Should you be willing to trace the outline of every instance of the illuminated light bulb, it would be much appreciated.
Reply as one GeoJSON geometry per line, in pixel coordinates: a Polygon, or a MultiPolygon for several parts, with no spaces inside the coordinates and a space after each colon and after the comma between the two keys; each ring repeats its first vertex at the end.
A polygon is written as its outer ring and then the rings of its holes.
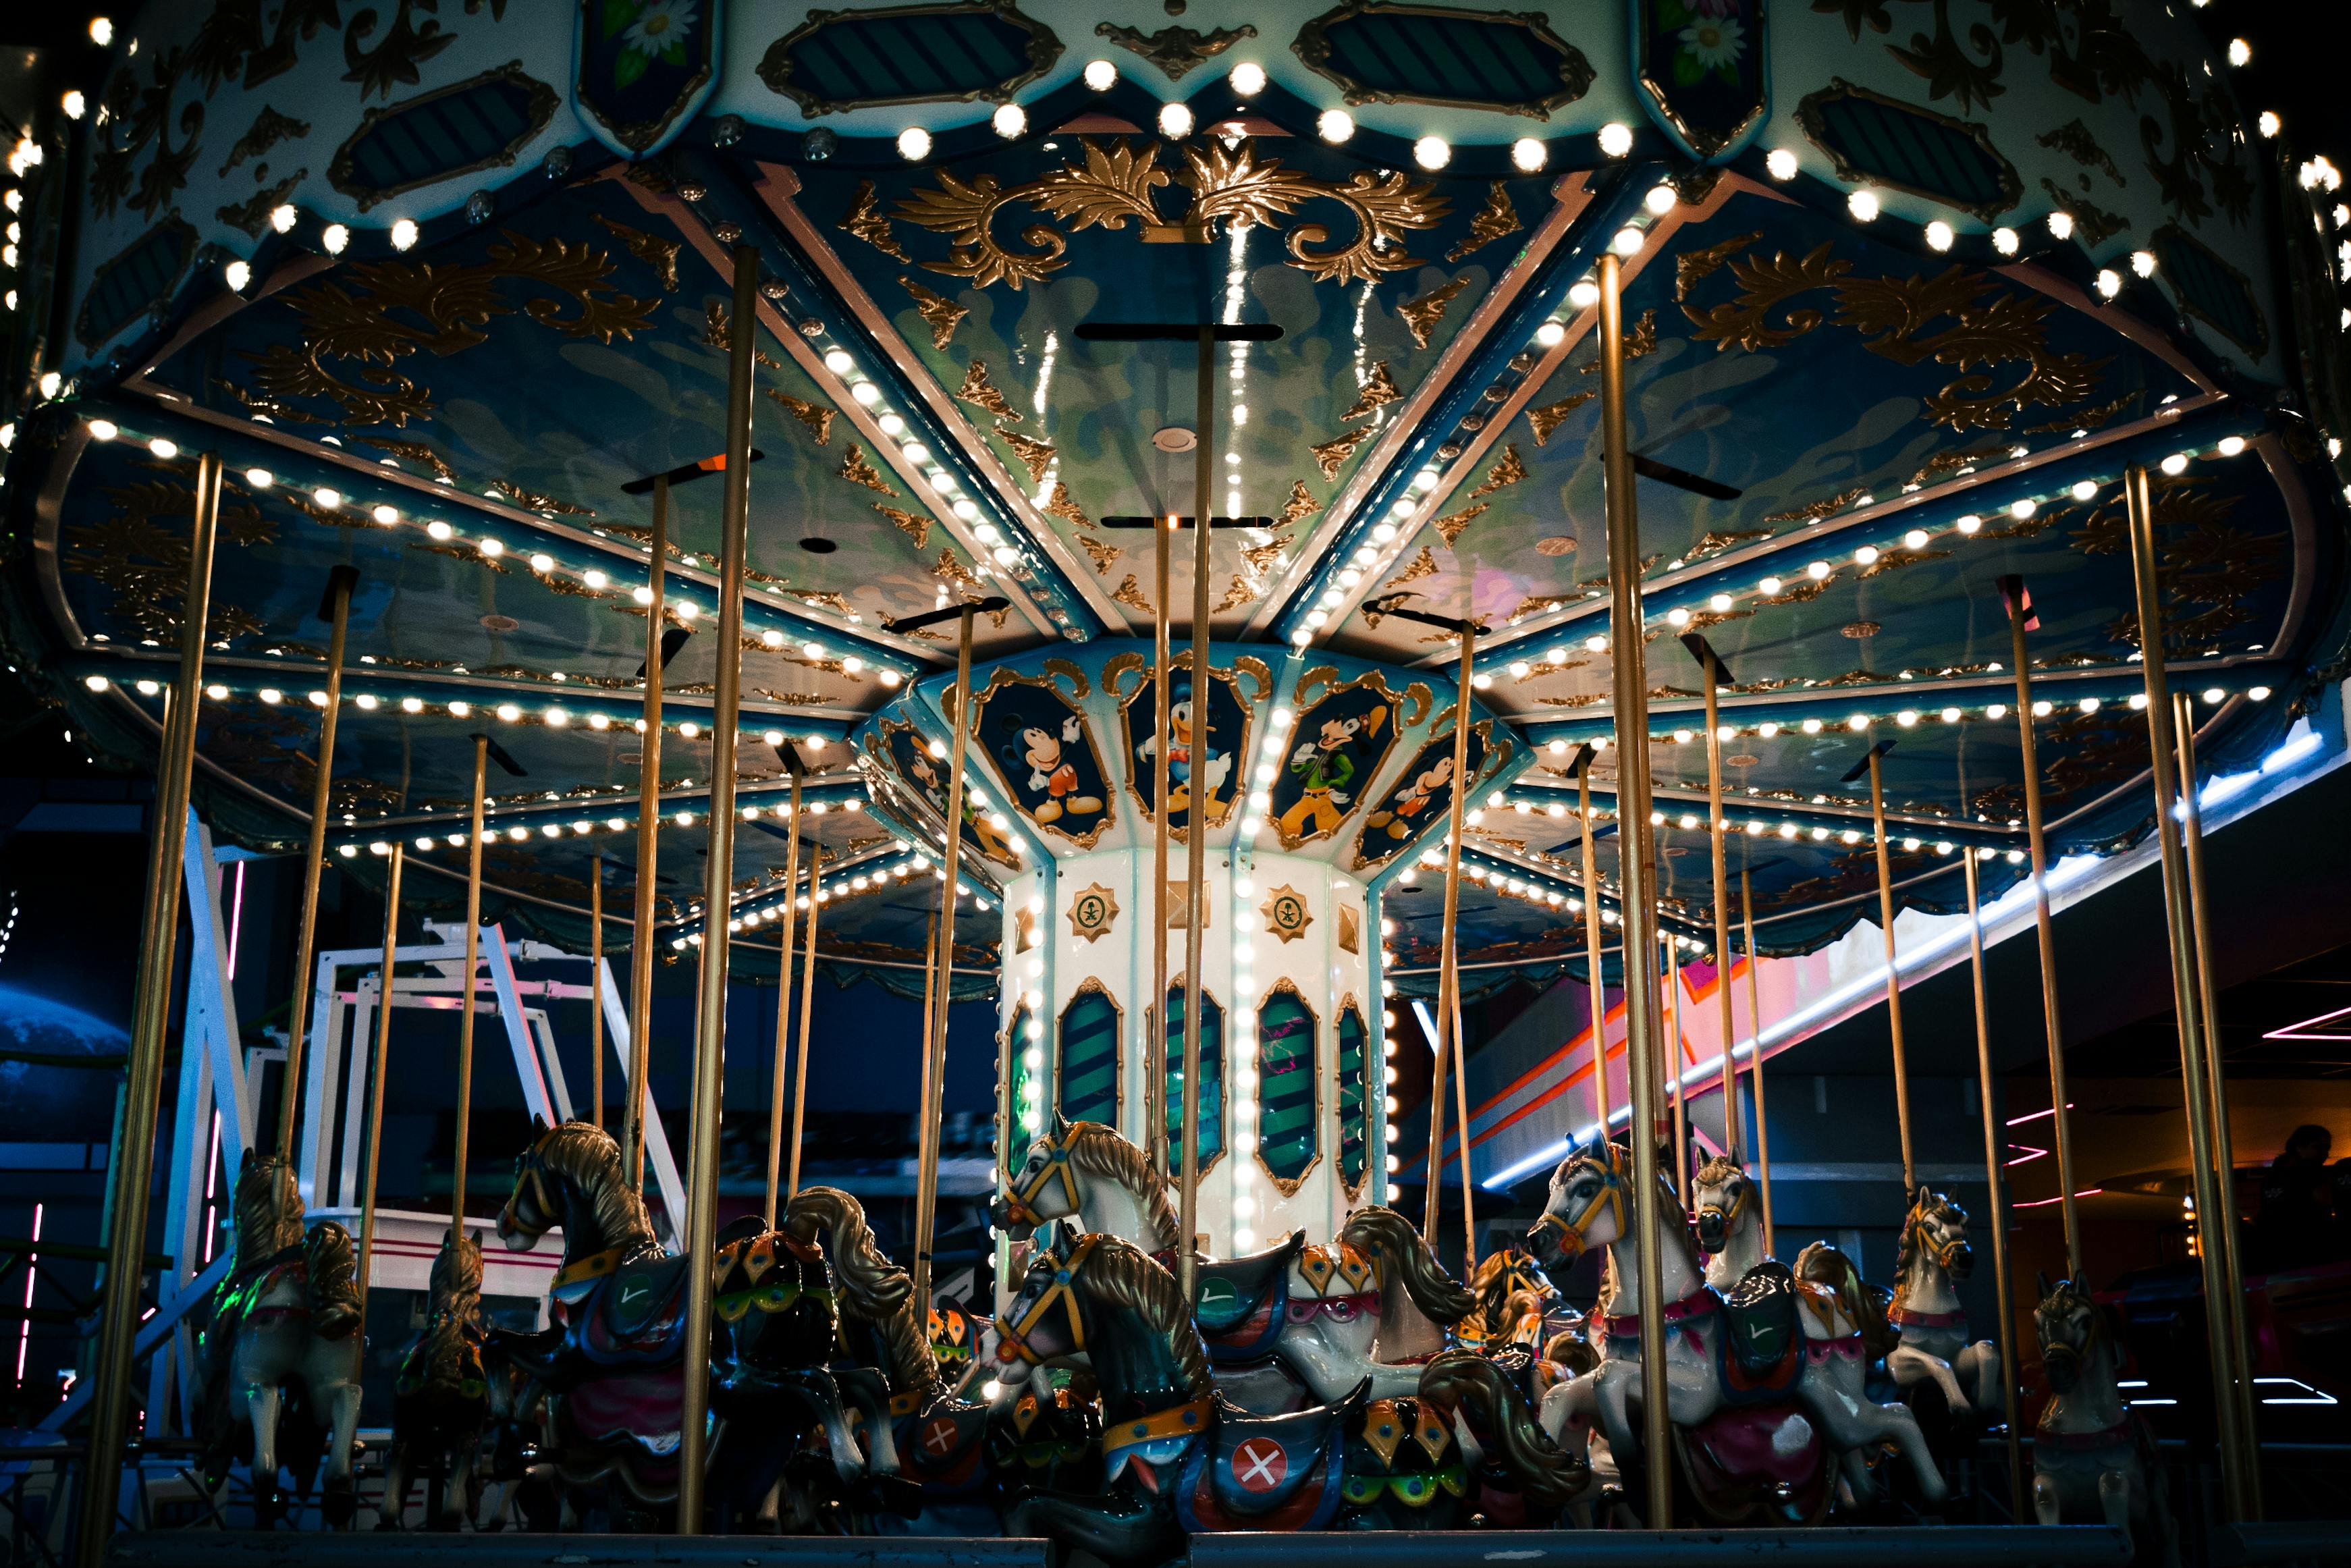
{"type": "Polygon", "coordinates": [[[411,219],[402,218],[394,223],[390,233],[391,242],[396,251],[405,251],[413,246],[419,235],[418,225],[411,219]]]}
{"type": "Polygon", "coordinates": [[[1319,115],[1316,123],[1317,133],[1325,142],[1334,145],[1343,144],[1351,139],[1355,130],[1355,123],[1352,116],[1343,110],[1332,109],[1319,115]]]}
{"type": "Polygon", "coordinates": [[[1557,346],[1565,338],[1565,329],[1563,324],[1555,320],[1546,320],[1538,327],[1535,335],[1535,340],[1540,346],[1547,348],[1557,346]]]}
{"type": "Polygon", "coordinates": [[[2006,705],[1995,703],[1987,706],[1985,712],[1988,719],[1996,720],[2004,718],[2008,710],[2006,705]]]}
{"type": "Polygon", "coordinates": [[[917,126],[906,128],[901,131],[896,139],[896,149],[902,158],[908,162],[920,162],[929,155],[932,146],[932,139],[926,129],[917,126]]]}
{"type": "Polygon", "coordinates": [[[863,406],[869,407],[880,401],[882,392],[879,386],[870,382],[859,382],[852,384],[850,389],[852,399],[863,406]]]}
{"type": "Polygon", "coordinates": [[[242,293],[251,280],[251,269],[248,263],[241,259],[235,259],[225,265],[224,271],[225,280],[231,290],[242,293]]]}
{"type": "Polygon", "coordinates": [[[447,710],[451,716],[461,718],[468,717],[472,711],[472,705],[463,700],[451,701],[447,706],[447,710]]]}
{"type": "Polygon", "coordinates": [[[380,699],[371,694],[360,694],[354,700],[359,707],[365,711],[373,711],[379,706],[380,699]]]}
{"type": "Polygon", "coordinates": [[[105,419],[92,419],[88,422],[88,428],[94,438],[102,442],[114,440],[120,433],[118,425],[105,419]]]}
{"type": "Polygon", "coordinates": [[[2242,436],[2231,435],[2222,438],[2217,444],[2217,450],[2220,455],[2226,457],[2233,457],[2239,455],[2245,450],[2247,443],[2242,436]]]}
{"type": "Polygon", "coordinates": [[[298,220],[298,210],[290,204],[282,204],[270,210],[269,220],[272,229],[281,235],[290,232],[298,220]]]}
{"type": "Polygon", "coordinates": [[[1923,549],[1929,543],[1929,536],[1924,528],[1912,528],[1905,532],[1903,542],[1906,548],[1915,550],[1923,549]]]}
{"type": "Polygon", "coordinates": [[[2122,287],[2122,279],[2120,274],[2111,268],[2101,268],[2095,277],[2095,289],[2102,298],[2111,300],[2118,297],[2122,287]]]}
{"type": "Polygon", "coordinates": [[[423,705],[422,699],[412,696],[403,698],[401,702],[402,711],[411,714],[422,713],[423,705]]]}
{"type": "Polygon", "coordinates": [[[2150,251],[2142,249],[2132,252],[2129,258],[2129,264],[2134,274],[2143,279],[2153,277],[2158,267],[2157,256],[2150,251]]]}
{"type": "Polygon", "coordinates": [[[2053,710],[2053,706],[2048,699],[2039,699],[2032,704],[2032,712],[2034,717],[2047,717],[2053,710]]]}
{"type": "Polygon", "coordinates": [[[1620,122],[1609,122],[1600,129],[1597,138],[1601,152],[1611,158],[1622,158],[1629,153],[1633,145],[1633,134],[1629,127],[1620,122]]]}
{"type": "Polygon", "coordinates": [[[502,720],[507,722],[516,722],[521,717],[521,710],[517,705],[508,703],[499,705],[496,710],[496,716],[502,720]]]}
{"type": "Polygon", "coordinates": [[[2252,57],[2252,48],[2249,42],[2243,37],[2234,37],[2229,42],[2226,51],[2226,57],[2231,67],[2242,68],[2249,64],[2252,57]]]}
{"type": "Polygon", "coordinates": [[[1792,180],[1800,171],[1795,152],[1786,148],[1775,148],[1768,153],[1765,160],[1767,171],[1772,178],[1784,182],[1792,180]]]}
{"type": "Polygon", "coordinates": [[[1157,117],[1157,125],[1161,134],[1172,140],[1180,140],[1190,135],[1194,128],[1195,119],[1188,106],[1180,102],[1171,101],[1162,105],[1157,117]]]}
{"type": "Polygon", "coordinates": [[[2097,486],[2094,481],[2085,480],[2077,483],[2071,487],[2070,494],[2075,501],[2086,502],[2094,499],[2097,492],[2097,486]]]}
{"type": "Polygon", "coordinates": [[[1850,214],[1856,220],[1864,223],[1874,221],[1879,214],[1879,202],[1874,192],[1863,187],[1850,193],[1846,203],[1850,214]]]}
{"type": "Polygon", "coordinates": [[[2257,702],[2265,701],[2272,694],[2272,689],[2265,685],[2254,685],[2248,688],[2245,695],[2252,700],[2257,702]]]}
{"type": "Polygon", "coordinates": [[[1643,200],[1645,208],[1651,215],[1661,216],[1672,211],[1678,201],[1678,194],[1669,183],[1658,183],[1645,193],[1643,200]]]}
{"type": "Polygon", "coordinates": [[[350,237],[350,231],[347,225],[340,224],[329,225],[322,232],[321,240],[324,247],[329,255],[339,256],[347,247],[350,237]]]}
{"type": "Polygon", "coordinates": [[[1511,148],[1511,161],[1514,168],[1522,172],[1532,173],[1542,170],[1547,161],[1547,147],[1541,140],[1533,138],[1520,138],[1513,142],[1511,148]]]}
{"type": "Polygon", "coordinates": [[[2046,223],[2050,235],[2061,241],[2072,238],[2074,227],[2074,218],[2070,213],[2061,209],[2051,212],[2047,216],[2046,223]]]}
{"type": "Polygon", "coordinates": [[[91,19],[89,25],[89,34],[93,43],[102,47],[110,46],[113,39],[114,30],[110,19],[105,16],[99,16],[91,19]]]}
{"type": "Polygon", "coordinates": [[[2216,687],[2206,688],[2202,695],[2203,699],[2208,705],[2218,706],[2225,699],[2227,694],[2220,688],[2216,687]]]}
{"type": "Polygon", "coordinates": [[[1972,514],[1960,516],[1955,522],[1955,528],[1963,535],[1972,535],[1981,528],[1981,517],[1972,514]]]}
{"type": "Polygon", "coordinates": [[[1874,546],[1861,546],[1854,553],[1854,559],[1857,564],[1866,567],[1876,562],[1879,559],[1880,551],[1874,546]]]}
{"type": "Polygon", "coordinates": [[[1604,635],[1594,634],[1586,638],[1584,644],[1587,651],[1594,653],[1604,653],[1608,647],[1608,641],[1604,635]]]}
{"type": "Polygon", "coordinates": [[[170,460],[177,455],[178,449],[175,444],[165,438],[157,437],[149,443],[149,448],[152,454],[160,459],[170,460]]]}
{"type": "Polygon", "coordinates": [[[1639,254],[1645,243],[1645,235],[1639,228],[1629,225],[1617,231],[1611,243],[1612,249],[1620,256],[1629,258],[1639,254]]]}
{"type": "Polygon", "coordinates": [[[1920,716],[1917,711],[1905,709],[1896,714],[1896,723],[1900,727],[1913,727],[1918,721],[1920,716]]]}
{"type": "Polygon", "coordinates": [[[2100,699],[2095,696],[2087,696],[2081,699],[2078,705],[2079,711],[2085,715],[2095,714],[2102,705],[2100,699]]]}
{"type": "Polygon", "coordinates": [[[477,549],[483,556],[495,559],[503,555],[505,549],[502,541],[494,538],[486,538],[478,541],[477,549]]]}
{"type": "Polygon", "coordinates": [[[1925,237],[1929,248],[1938,253],[1948,251],[1955,241],[1955,233],[1949,224],[1939,219],[1927,224],[1925,231],[1925,237]]]}
{"type": "Polygon", "coordinates": [[[1994,229],[1991,234],[1991,240],[1996,252],[2002,256],[2013,256],[2018,254],[2021,243],[2019,235],[2013,228],[2004,226],[1994,229]]]}
{"type": "Polygon", "coordinates": [[[426,524],[426,531],[429,537],[437,541],[445,541],[454,537],[455,530],[450,524],[444,520],[434,519],[426,524]]]}
{"type": "Polygon", "coordinates": [[[1449,163],[1451,156],[1451,146],[1442,138],[1435,136],[1424,136],[1416,141],[1412,149],[1416,163],[1422,168],[1432,172],[1442,169],[1449,163]]]}
{"type": "Polygon", "coordinates": [[[2020,521],[2031,518],[2037,510],[2037,503],[2030,498],[2024,498],[2011,503],[2008,510],[2011,517],[2020,521]]]}
{"type": "Polygon", "coordinates": [[[1081,74],[1086,86],[1095,92],[1106,91],[1118,82],[1118,73],[1114,65],[1107,59],[1097,58],[1089,62],[1081,74]]]}
{"type": "Polygon", "coordinates": [[[1027,131],[1028,118],[1025,110],[1019,103],[1008,102],[998,107],[991,117],[991,128],[1003,139],[1009,141],[1019,138],[1027,131]]]}
{"type": "Polygon", "coordinates": [[[1783,585],[1782,580],[1775,576],[1767,576],[1760,580],[1759,589],[1765,596],[1778,595],[1783,585]]]}
{"type": "Polygon", "coordinates": [[[389,505],[378,505],[371,509],[371,516],[377,524],[383,526],[392,526],[398,522],[399,515],[397,509],[389,505]]]}
{"type": "Polygon", "coordinates": [[[1847,727],[1854,732],[1865,731],[1869,727],[1870,720],[1866,715],[1854,714],[1847,721],[1847,727]]]}
{"type": "Polygon", "coordinates": [[[2168,476],[2175,476],[2185,472],[2189,465],[2189,456],[2183,453],[2174,453],[2163,458],[2159,465],[2161,472],[2168,476]]]}
{"type": "Polygon", "coordinates": [[[1961,710],[1956,706],[1947,706],[1940,711],[1939,716],[1946,723],[1958,722],[1961,716],[1961,710]]]}
{"type": "Polygon", "coordinates": [[[1251,97],[1263,90],[1267,85],[1268,78],[1262,67],[1252,61],[1244,61],[1236,65],[1228,76],[1228,84],[1238,96],[1251,97]]]}
{"type": "Polygon", "coordinates": [[[94,693],[102,693],[108,689],[110,684],[106,676],[95,674],[84,678],[84,684],[87,689],[94,693]]]}
{"type": "Polygon", "coordinates": [[[1807,577],[1815,581],[1824,580],[1829,575],[1832,570],[1827,562],[1817,560],[1809,564],[1806,569],[1807,577]]]}
{"type": "Polygon", "coordinates": [[[1600,292],[1596,282],[1589,278],[1580,279],[1572,286],[1567,296],[1571,306],[1579,310],[1588,309],[1597,303],[1600,292]]]}
{"type": "Polygon", "coordinates": [[[1822,721],[1816,718],[1807,718],[1802,721],[1801,728],[1805,735],[1816,735],[1822,732],[1823,726],[1822,721]]]}

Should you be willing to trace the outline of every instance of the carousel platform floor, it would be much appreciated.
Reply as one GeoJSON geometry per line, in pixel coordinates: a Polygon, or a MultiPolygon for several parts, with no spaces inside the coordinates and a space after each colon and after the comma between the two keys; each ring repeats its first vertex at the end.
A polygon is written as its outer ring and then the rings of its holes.
{"type": "MultiPolygon", "coordinates": [[[[1199,1537],[1192,1545],[1191,1568],[1299,1568],[1325,1554],[1350,1568],[1605,1568],[1609,1565],[1669,1563],[1680,1568],[1749,1568],[1775,1560],[1820,1565],[1904,1563],[1904,1568],[2005,1568],[2126,1563],[2132,1553],[2124,1534],[2100,1526],[1950,1526],[1803,1531],[1656,1531],[1368,1532],[1360,1534],[1234,1533],[1199,1537]]],[[[665,1536],[267,1532],[190,1531],[130,1532],[116,1538],[109,1556],[117,1568],[450,1568],[476,1563],[509,1568],[604,1568],[608,1565],[787,1563],[804,1568],[1043,1568],[1050,1556],[1043,1540],[1002,1538],[665,1536]]]]}

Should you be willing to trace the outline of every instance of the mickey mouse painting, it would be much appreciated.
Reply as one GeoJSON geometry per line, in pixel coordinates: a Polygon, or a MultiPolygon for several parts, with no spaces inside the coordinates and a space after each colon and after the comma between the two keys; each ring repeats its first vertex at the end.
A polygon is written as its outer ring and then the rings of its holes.
{"type": "MultiPolygon", "coordinates": [[[[1386,802],[1368,816],[1353,862],[1356,870],[1385,862],[1406,846],[1412,839],[1432,829],[1441,831],[1454,795],[1454,738],[1449,719],[1442,721],[1405,769],[1386,802]]],[[[1471,727],[1467,748],[1468,776],[1474,782],[1486,764],[1489,724],[1481,720],[1471,727]]]]}
{"type": "Polygon", "coordinates": [[[1040,825],[1050,824],[1067,815],[1086,815],[1101,811],[1103,803],[1101,797],[1083,793],[1079,770],[1070,755],[1082,739],[1081,722],[1075,714],[1064,716],[1057,732],[1022,720],[1019,716],[1004,715],[1001,727],[1011,741],[998,749],[1008,777],[1017,781],[1025,770],[1024,805],[1031,793],[1042,796],[1029,810],[1040,825]]]}
{"type": "Polygon", "coordinates": [[[998,776],[1017,806],[1039,826],[1087,848],[1110,822],[1104,767],[1084,716],[1051,680],[1074,678],[1075,669],[1056,659],[1043,681],[999,674],[975,717],[998,776]]]}

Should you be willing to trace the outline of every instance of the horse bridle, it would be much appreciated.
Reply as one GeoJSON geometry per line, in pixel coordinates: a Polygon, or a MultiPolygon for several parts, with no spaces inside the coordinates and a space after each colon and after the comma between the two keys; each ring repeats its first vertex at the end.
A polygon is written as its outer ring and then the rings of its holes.
{"type": "Polygon", "coordinates": [[[1547,1227],[1559,1230],[1563,1240],[1571,1235],[1574,1238],[1575,1249],[1582,1252],[1587,1245],[1583,1239],[1587,1228],[1604,1204],[1608,1206],[1616,1222],[1619,1235],[1625,1234],[1622,1186],[1617,1155],[1613,1144],[1609,1148],[1603,1167],[1605,1176],[1601,1188],[1581,1212],[1572,1219],[1562,1218],[1547,1207],[1535,1222],[1533,1228],[1539,1230],[1547,1227]]]}
{"type": "MultiPolygon", "coordinates": [[[[517,1192],[528,1184],[539,1214],[548,1223],[538,1228],[540,1234],[560,1221],[561,1209],[549,1190],[545,1177],[545,1168],[540,1155],[541,1144],[535,1144],[522,1157],[517,1192]]],[[[511,1197],[500,1218],[514,1218],[517,1230],[523,1228],[519,1217],[514,1214],[515,1206],[511,1197]]]]}
{"type": "Polygon", "coordinates": [[[1035,1226],[1047,1223],[1046,1218],[1038,1213],[1035,1205],[1048,1186],[1059,1179],[1071,1214],[1078,1213],[1081,1207],[1068,1142],[1049,1135],[1032,1145],[1032,1155],[1041,1148],[1045,1158],[1032,1178],[1021,1186],[1009,1186],[1005,1198],[1008,1217],[1017,1224],[1035,1226]]]}
{"type": "Polygon", "coordinates": [[[1748,1183],[1741,1179],[1736,1195],[1727,1210],[1719,1205],[1700,1205],[1698,1214],[1701,1217],[1710,1211],[1720,1214],[1727,1230],[1743,1214],[1748,1203],[1750,1188],[1748,1183]]]}
{"type": "Polygon", "coordinates": [[[1909,1231],[1945,1272],[1949,1272],[1959,1249],[1967,1245],[1964,1236],[1955,1238],[1947,1243],[1933,1240],[1926,1232],[1928,1215],[1927,1207],[1923,1204],[1915,1206],[1910,1216],[1909,1231]]]}
{"type": "Polygon", "coordinates": [[[1082,1316],[1073,1281],[1101,1238],[1092,1233],[1081,1238],[1067,1260],[1056,1260],[1054,1279],[1016,1325],[1000,1317],[996,1320],[999,1338],[998,1359],[1008,1348],[1029,1366],[1040,1365],[1042,1358],[1029,1346],[1028,1338],[1058,1303],[1066,1310],[1074,1352],[1083,1352],[1086,1347],[1082,1316]]]}

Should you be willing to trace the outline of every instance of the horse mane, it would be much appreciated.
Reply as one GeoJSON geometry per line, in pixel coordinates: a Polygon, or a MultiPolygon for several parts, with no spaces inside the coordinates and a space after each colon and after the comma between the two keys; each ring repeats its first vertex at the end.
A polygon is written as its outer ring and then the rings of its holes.
{"type": "Polygon", "coordinates": [[[281,1154],[248,1156],[240,1174],[234,1198],[238,1267],[249,1267],[304,1240],[303,1208],[296,1178],[288,1160],[281,1154]]]}
{"type": "Polygon", "coordinates": [[[1792,1270],[1799,1280],[1832,1287],[1846,1317],[1855,1323],[1860,1333],[1865,1355],[1874,1361],[1896,1347],[1898,1339],[1888,1316],[1890,1306],[1881,1306],[1876,1296],[1862,1278],[1856,1265],[1837,1248],[1818,1239],[1805,1246],[1799,1253],[1792,1270]]]}
{"type": "Polygon", "coordinates": [[[421,1369],[428,1385],[445,1390],[454,1387],[479,1364],[475,1334],[479,1320],[479,1300],[483,1273],[479,1241],[465,1236],[455,1248],[445,1239],[432,1266],[427,1324],[420,1343],[421,1369]]]}
{"type": "Polygon", "coordinates": [[[445,1238],[432,1265],[430,1274],[429,1308],[434,1312],[462,1309],[470,1311],[478,1306],[483,1277],[480,1242],[471,1237],[462,1237],[454,1249],[445,1238]]]}
{"type": "Polygon", "coordinates": [[[1478,1308],[1478,1297],[1445,1270],[1421,1235],[1403,1215],[1388,1207],[1373,1205],[1349,1215],[1337,1239],[1374,1257],[1402,1283],[1416,1309],[1433,1323],[1452,1324],[1470,1316],[1478,1308]]]}
{"type": "Polygon", "coordinates": [[[1719,1185],[1731,1177],[1744,1174],[1743,1166],[1726,1155],[1717,1155],[1708,1158],[1692,1176],[1693,1197],[1697,1187],[1719,1185]]]}
{"type": "Polygon", "coordinates": [[[544,1134],[534,1151],[538,1163],[547,1170],[569,1180],[589,1197],[606,1245],[619,1247],[630,1254],[659,1247],[642,1197],[623,1176],[619,1147],[612,1135],[590,1123],[574,1118],[565,1121],[544,1134]]]}
{"type": "Polygon", "coordinates": [[[1070,1125],[1064,1140],[1072,1164],[1083,1174],[1116,1183],[1136,1197],[1161,1244],[1158,1249],[1174,1251],[1183,1244],[1177,1216],[1165,1197],[1165,1185],[1152,1166],[1146,1153],[1105,1124],[1080,1121],[1070,1125]]]}
{"type": "Polygon", "coordinates": [[[935,1361],[918,1317],[922,1308],[914,1301],[911,1276],[878,1249],[861,1204],[846,1191],[821,1186],[803,1188],[788,1201],[781,1229],[804,1245],[817,1240],[820,1228],[831,1233],[830,1258],[846,1314],[876,1326],[890,1359],[889,1375],[894,1392],[918,1391],[926,1403],[940,1385],[935,1361]]]}
{"type": "Polygon", "coordinates": [[[1917,1239],[1921,1218],[1928,1215],[1956,1214],[1964,1224],[1964,1214],[1944,1195],[1921,1186],[1906,1216],[1899,1233],[1890,1310],[1898,1312],[1904,1308],[1908,1295],[1912,1270],[1920,1251],[1917,1239]]]}
{"type": "Polygon", "coordinates": [[[1072,1281],[1097,1301],[1134,1310],[1162,1336],[1190,1393],[1196,1396],[1209,1392],[1213,1383],[1207,1353],[1175,1277],[1135,1244],[1113,1236],[1099,1234],[1082,1269],[1072,1281]]]}

